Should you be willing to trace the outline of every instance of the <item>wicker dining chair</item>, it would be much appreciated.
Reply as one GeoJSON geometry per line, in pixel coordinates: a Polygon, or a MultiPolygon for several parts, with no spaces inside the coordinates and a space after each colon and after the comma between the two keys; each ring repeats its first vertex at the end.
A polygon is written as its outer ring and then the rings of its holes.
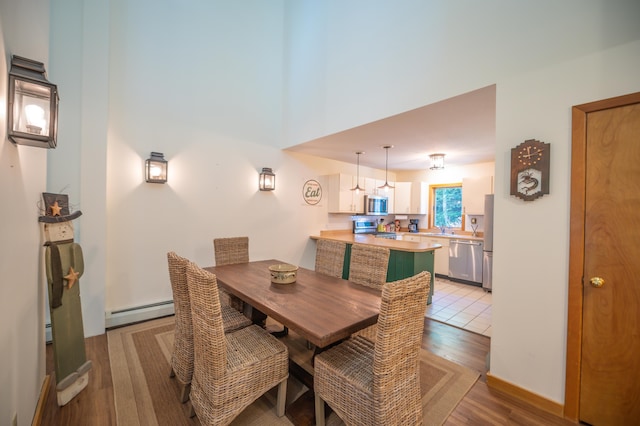
{"type": "MultiPolygon", "coordinates": [[[[189,397],[190,385],[193,374],[193,338],[190,299],[187,286],[186,267],[189,261],[173,252],[167,253],[169,274],[173,294],[175,318],[174,345],[170,363],[171,367],[170,377],[176,377],[181,386],[180,401],[185,403],[189,397]]],[[[251,321],[241,313],[228,306],[223,306],[221,310],[225,332],[230,332],[251,325],[251,321]]]]}
{"type": "MultiPolygon", "coordinates": [[[[353,244],[351,252],[349,274],[349,280],[358,284],[380,290],[386,281],[390,252],[388,248],[358,244],[353,244]]],[[[376,323],[353,334],[362,336],[374,342],[377,334],[376,327],[376,323]]]]}
{"type": "MultiPolygon", "coordinates": [[[[248,237],[228,237],[226,238],[217,238],[213,239],[214,251],[214,258],[216,266],[220,266],[225,265],[249,262],[249,241],[248,237]]],[[[220,300],[222,304],[231,306],[242,313],[245,305],[242,300],[219,288],[220,300]]]]}
{"type": "MultiPolygon", "coordinates": [[[[248,237],[227,237],[225,238],[217,238],[213,240],[214,248],[214,254],[216,266],[221,266],[225,265],[249,262],[249,241],[248,237]]],[[[233,295],[226,292],[220,288],[219,293],[220,293],[221,303],[230,305],[241,312],[255,324],[266,327],[267,315],[233,295]]],[[[279,336],[288,334],[288,328],[283,325],[281,330],[273,330],[274,335],[279,336]]]]}
{"type": "Polygon", "coordinates": [[[314,379],[316,425],[325,425],[325,401],[347,425],[421,425],[423,421],[419,371],[419,359],[424,321],[424,311],[430,286],[431,273],[424,271],[412,277],[384,284],[375,343],[359,335],[315,356],[314,379]]]}
{"type": "Polygon", "coordinates": [[[348,279],[355,283],[380,290],[386,281],[390,252],[389,248],[359,244],[353,244],[351,251],[349,273],[348,279]]]}
{"type": "Polygon", "coordinates": [[[317,242],[315,264],[315,271],[321,273],[335,277],[342,278],[343,274],[344,260],[346,248],[346,243],[338,241],[320,239],[317,242]]]}
{"type": "Polygon", "coordinates": [[[187,280],[191,303],[194,345],[194,370],[191,393],[192,411],[204,425],[227,425],[248,406],[270,389],[278,385],[276,408],[276,414],[280,417],[284,415],[288,372],[288,351],[286,346],[259,326],[253,325],[231,333],[224,333],[218,293],[209,290],[217,285],[216,276],[192,263],[187,266],[187,280]]]}

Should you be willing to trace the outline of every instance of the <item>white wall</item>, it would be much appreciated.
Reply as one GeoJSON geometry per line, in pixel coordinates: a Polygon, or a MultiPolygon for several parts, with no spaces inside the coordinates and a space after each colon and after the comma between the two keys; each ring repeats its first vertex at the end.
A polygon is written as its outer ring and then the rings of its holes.
{"type": "Polygon", "coordinates": [[[290,22],[305,21],[311,12],[320,15],[322,25],[310,26],[313,51],[292,48],[294,65],[305,58],[321,68],[308,75],[304,66],[291,67],[292,81],[306,81],[308,97],[303,83],[294,87],[297,93],[289,93],[286,106],[289,144],[303,142],[389,116],[491,84],[497,84],[497,116],[494,294],[491,371],[493,375],[560,403],[564,401],[564,370],[566,345],[569,158],[571,105],[640,90],[637,42],[640,38],[640,2],[593,0],[519,2],[491,1],[380,2],[368,3],[330,1],[319,5],[309,1],[291,5],[290,22]],[[508,196],[510,148],[532,137],[552,144],[551,194],[531,203],[521,202],[508,196]]]}
{"type": "Polygon", "coordinates": [[[0,424],[10,424],[16,415],[20,425],[31,422],[45,374],[44,303],[46,288],[42,265],[42,244],[38,220],[41,195],[45,190],[48,149],[15,145],[7,139],[6,128],[7,82],[11,56],[15,54],[42,62],[48,67],[48,1],[26,0],[18,2],[0,0],[0,198],[3,206],[0,224],[1,241],[0,248],[0,274],[2,281],[0,288],[0,366],[0,424]]]}

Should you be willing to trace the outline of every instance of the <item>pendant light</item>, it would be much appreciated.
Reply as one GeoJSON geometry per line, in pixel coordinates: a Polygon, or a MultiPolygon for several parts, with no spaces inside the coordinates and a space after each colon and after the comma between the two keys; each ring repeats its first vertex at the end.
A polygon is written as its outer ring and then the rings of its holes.
{"type": "Polygon", "coordinates": [[[357,194],[364,188],[360,188],[359,185],[359,158],[361,154],[364,154],[364,152],[359,152],[356,152],[357,158],[357,177],[356,186],[351,189],[352,191],[356,191],[356,195],[357,194]]]}
{"type": "Polygon", "coordinates": [[[382,147],[386,150],[385,174],[385,184],[377,188],[382,189],[383,189],[388,192],[389,189],[393,189],[394,187],[395,186],[391,186],[388,182],[388,154],[388,150],[394,146],[392,145],[387,145],[382,147]]]}

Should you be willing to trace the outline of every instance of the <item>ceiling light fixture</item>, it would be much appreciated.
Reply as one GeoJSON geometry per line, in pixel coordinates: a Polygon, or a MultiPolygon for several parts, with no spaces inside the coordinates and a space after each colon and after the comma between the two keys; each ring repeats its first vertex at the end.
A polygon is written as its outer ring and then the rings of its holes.
{"type": "Polygon", "coordinates": [[[395,186],[391,186],[388,182],[388,150],[394,146],[392,145],[387,145],[382,147],[386,150],[385,174],[385,184],[377,188],[382,189],[383,189],[388,192],[389,189],[393,189],[394,187],[395,186]]]}
{"type": "Polygon", "coordinates": [[[351,189],[352,191],[356,191],[356,195],[357,194],[364,188],[360,188],[359,185],[359,159],[361,154],[364,154],[364,152],[362,152],[358,151],[357,153],[356,151],[357,159],[357,175],[356,186],[351,189]]]}
{"type": "Polygon", "coordinates": [[[444,160],[445,154],[439,153],[435,154],[432,154],[429,156],[431,160],[431,164],[432,164],[430,168],[432,170],[440,170],[444,169],[444,160]]]}

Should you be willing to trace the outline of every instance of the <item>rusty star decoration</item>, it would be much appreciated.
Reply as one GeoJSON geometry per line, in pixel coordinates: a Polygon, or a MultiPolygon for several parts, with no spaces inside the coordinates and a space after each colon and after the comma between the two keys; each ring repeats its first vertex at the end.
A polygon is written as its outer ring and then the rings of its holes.
{"type": "Polygon", "coordinates": [[[57,200],[55,203],[50,206],[51,212],[52,212],[52,216],[60,216],[61,214],[62,207],[60,206],[59,205],[57,200]]]}
{"type": "Polygon", "coordinates": [[[69,273],[65,276],[63,278],[68,281],[68,289],[71,289],[74,284],[78,281],[79,277],[79,272],[74,271],[72,265],[69,269],[69,273]]]}

